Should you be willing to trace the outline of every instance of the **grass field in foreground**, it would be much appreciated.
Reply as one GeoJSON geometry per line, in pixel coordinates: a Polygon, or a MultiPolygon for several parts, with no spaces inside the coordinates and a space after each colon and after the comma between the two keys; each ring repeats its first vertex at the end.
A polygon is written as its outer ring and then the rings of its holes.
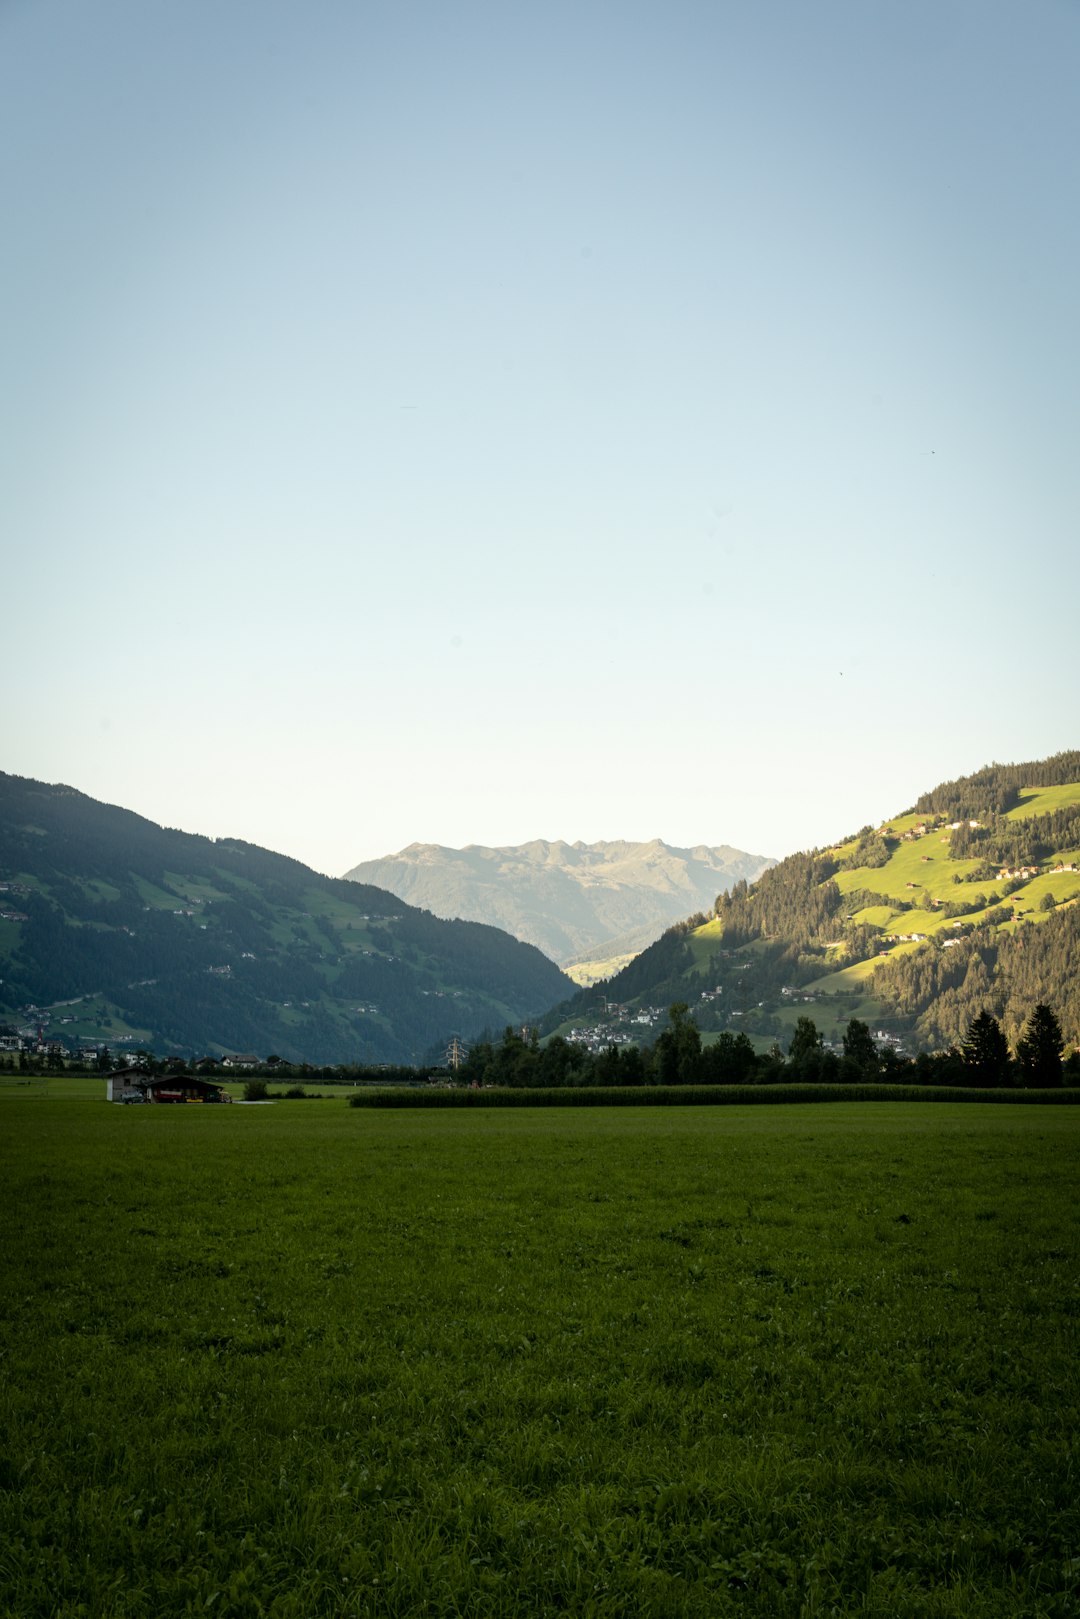
{"type": "Polygon", "coordinates": [[[43,1099],[7,1099],[0,1115],[0,1171],[5,1239],[0,1248],[0,1613],[16,1616],[159,1616],[522,1615],[1073,1616],[1080,1605],[1076,1440],[1080,1400],[1080,1113],[1073,1109],[933,1105],[375,1113],[327,1103],[271,1108],[114,1108],[43,1099]]]}

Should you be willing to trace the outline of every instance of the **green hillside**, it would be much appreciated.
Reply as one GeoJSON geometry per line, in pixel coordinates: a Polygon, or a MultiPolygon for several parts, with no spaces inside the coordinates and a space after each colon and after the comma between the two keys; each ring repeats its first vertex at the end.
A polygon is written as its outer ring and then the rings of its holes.
{"type": "Polygon", "coordinates": [[[189,1056],[250,1052],[301,1062],[405,1062],[422,1059],[451,1035],[533,1018],[566,992],[570,983],[540,951],[486,925],[439,920],[374,887],[322,876],[293,860],[233,839],[209,839],[166,828],[67,788],[0,774],[0,1024],[43,1032],[73,1050],[83,1043],[177,1052],[189,1056]]]}
{"type": "Polygon", "coordinates": [[[972,1017],[987,1007],[1014,1041],[1034,1003],[1041,1000],[1055,1008],[1069,1044],[1080,1044],[1080,751],[1043,761],[988,767],[970,777],[943,784],[879,827],[866,827],[829,848],[791,856],[756,880],[719,896],[713,917],[682,923],[606,984],[585,989],[548,1018],[547,1029],[640,1030],[644,1008],[658,1013],[673,1000],[686,1000],[703,1031],[744,1030],[760,1045],[787,1042],[799,1016],[811,1016],[828,1039],[839,1039],[849,1018],[858,1017],[913,1049],[941,1050],[962,1038],[972,1017]]]}

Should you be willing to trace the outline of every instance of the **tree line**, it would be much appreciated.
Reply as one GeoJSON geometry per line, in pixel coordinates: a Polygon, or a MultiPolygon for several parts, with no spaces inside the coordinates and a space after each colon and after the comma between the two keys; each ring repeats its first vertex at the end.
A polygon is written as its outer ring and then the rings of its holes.
{"type": "MultiPolygon", "coordinates": [[[[352,1063],[320,1066],[286,1061],[274,1053],[245,1072],[250,1077],[348,1084],[409,1084],[439,1082],[468,1086],[517,1088],[736,1085],[782,1083],[886,1083],[948,1086],[1049,1088],[1080,1085],[1080,1051],[1073,1049],[1067,1057],[1060,1021],[1046,1002],[1036,1003],[1012,1045],[995,1015],[985,1007],[971,1019],[962,1038],[943,1051],[905,1057],[888,1044],[875,1041],[867,1023],[849,1018],[839,1052],[827,1046],[812,1017],[799,1016],[785,1054],[777,1042],[766,1052],[757,1052],[745,1032],[722,1031],[716,1040],[707,1044],[685,1001],[669,1007],[667,1025],[650,1047],[614,1043],[596,1053],[557,1034],[543,1043],[536,1028],[522,1032],[508,1026],[500,1040],[477,1041],[456,1070],[434,1065],[352,1063]]],[[[206,1058],[195,1064],[140,1049],[133,1058],[142,1072],[236,1079],[237,1070],[206,1058]]],[[[26,1053],[0,1060],[0,1067],[43,1072],[108,1073],[115,1061],[105,1047],[94,1060],[57,1062],[56,1057],[26,1053]]]]}
{"type": "Polygon", "coordinates": [[[511,1087],[741,1084],[790,1082],[827,1083],[887,1082],[944,1085],[1049,1087],[1080,1083],[1080,1052],[1064,1060],[1065,1043],[1057,1016],[1045,1002],[1035,1005],[1012,1049],[997,1019],[985,1008],[972,1019],[963,1039],[945,1051],[908,1058],[886,1044],[875,1041],[868,1025],[854,1017],[847,1022],[840,1052],[829,1049],[811,1017],[799,1017],[786,1053],[777,1045],[759,1054],[746,1034],[726,1030],[707,1045],[685,1001],[670,1006],[667,1026],[650,1047],[613,1044],[596,1053],[556,1035],[541,1045],[537,1032],[506,1029],[501,1040],[476,1043],[455,1077],[464,1084],[511,1087]]]}
{"type": "Polygon", "coordinates": [[[982,819],[988,814],[1003,815],[1018,805],[1020,789],[1045,787],[1080,781],[1080,750],[1069,750],[1044,760],[1013,764],[994,763],[967,777],[941,784],[919,798],[914,807],[915,812],[922,815],[941,814],[950,820],[975,818],[982,819]]]}

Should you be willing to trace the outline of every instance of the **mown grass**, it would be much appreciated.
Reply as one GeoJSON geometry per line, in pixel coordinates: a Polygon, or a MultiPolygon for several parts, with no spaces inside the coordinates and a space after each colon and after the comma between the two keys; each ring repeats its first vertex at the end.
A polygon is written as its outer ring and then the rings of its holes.
{"type": "Polygon", "coordinates": [[[830,1107],[368,1112],[345,1107],[128,1109],[9,1099],[1,1116],[3,1378],[0,1384],[0,1613],[20,1616],[325,1615],[966,1616],[1075,1615],[1080,1597],[1076,1456],[1080,1314],[1080,1114],[1071,1108],[838,1104],[830,1107]]]}

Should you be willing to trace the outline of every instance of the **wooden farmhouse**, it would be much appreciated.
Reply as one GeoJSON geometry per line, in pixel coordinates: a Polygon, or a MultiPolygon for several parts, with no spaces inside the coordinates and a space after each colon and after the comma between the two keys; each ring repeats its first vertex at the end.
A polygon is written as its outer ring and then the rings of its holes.
{"type": "Polygon", "coordinates": [[[224,1087],[203,1078],[186,1074],[176,1075],[151,1075],[127,1069],[121,1069],[107,1075],[107,1101],[126,1103],[229,1103],[232,1099],[224,1087]]]}

